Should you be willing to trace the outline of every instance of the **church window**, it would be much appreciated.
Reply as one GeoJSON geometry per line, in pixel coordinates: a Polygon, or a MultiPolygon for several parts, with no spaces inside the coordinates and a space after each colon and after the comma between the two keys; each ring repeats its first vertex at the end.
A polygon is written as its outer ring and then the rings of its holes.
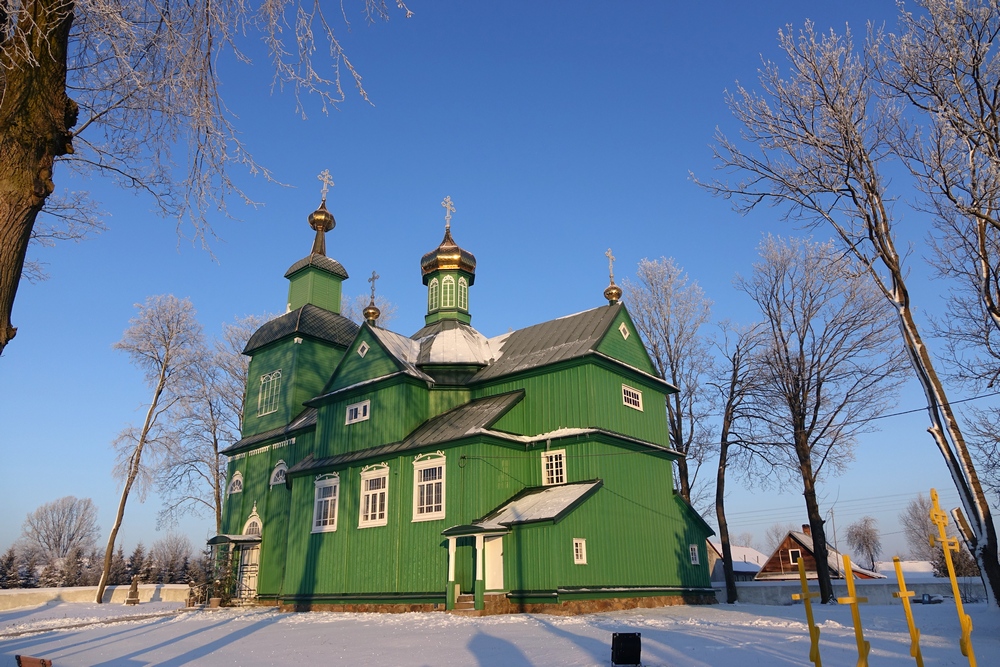
{"type": "Polygon", "coordinates": [[[389,467],[385,464],[367,466],[362,470],[361,477],[362,486],[360,508],[359,527],[382,526],[387,524],[387,497],[389,473],[389,467]]]}
{"type": "Polygon", "coordinates": [[[462,310],[468,310],[468,284],[465,278],[461,277],[458,282],[458,308],[462,310]]]}
{"type": "Polygon", "coordinates": [[[700,565],[699,549],[697,543],[689,545],[690,560],[692,565],[700,565]]]}
{"type": "Polygon", "coordinates": [[[283,460],[279,460],[272,471],[269,481],[269,488],[279,485],[284,485],[286,480],[287,466],[283,460]]]}
{"type": "Polygon", "coordinates": [[[278,402],[281,379],[281,369],[260,376],[260,383],[257,416],[261,416],[278,411],[278,402]]]}
{"type": "Polygon", "coordinates": [[[625,322],[622,322],[619,327],[619,331],[624,339],[627,340],[630,334],[630,332],[625,322]]]}
{"type": "Polygon", "coordinates": [[[357,352],[360,357],[364,358],[368,351],[369,351],[370,347],[366,342],[362,342],[358,347],[357,352]]]}
{"type": "Polygon", "coordinates": [[[422,521],[445,518],[445,458],[442,452],[418,456],[414,460],[414,480],[413,521],[422,521]]]}
{"type": "Polygon", "coordinates": [[[339,488],[339,477],[337,473],[318,476],[315,481],[315,501],[312,533],[331,532],[336,530],[339,488]]]}
{"type": "Polygon", "coordinates": [[[243,492],[243,477],[241,471],[236,471],[231,480],[227,490],[227,495],[243,492]]]}
{"type": "Polygon", "coordinates": [[[449,275],[444,277],[442,280],[441,307],[444,308],[455,308],[455,282],[454,277],[449,275]]]}
{"type": "Polygon", "coordinates": [[[634,409],[641,411],[643,410],[642,401],[642,395],[641,391],[623,384],[622,387],[622,396],[623,404],[634,409]]]}
{"type": "Polygon", "coordinates": [[[574,564],[587,564],[586,549],[586,540],[581,538],[573,538],[573,552],[574,564]]]}
{"type": "Polygon", "coordinates": [[[430,281],[428,289],[428,311],[431,312],[438,310],[439,306],[439,283],[437,278],[435,278],[430,281]]]}
{"type": "Polygon", "coordinates": [[[347,406],[346,413],[346,419],[345,424],[350,424],[362,421],[368,420],[370,416],[370,400],[366,400],[361,402],[353,404],[347,406]]]}
{"type": "Polygon", "coordinates": [[[261,536],[262,532],[262,524],[256,508],[256,502],[248,519],[243,528],[242,534],[246,535],[261,536]]]}
{"type": "Polygon", "coordinates": [[[544,486],[563,484],[566,482],[565,466],[565,450],[558,450],[556,451],[548,451],[542,452],[541,458],[542,466],[542,478],[544,486]]]}

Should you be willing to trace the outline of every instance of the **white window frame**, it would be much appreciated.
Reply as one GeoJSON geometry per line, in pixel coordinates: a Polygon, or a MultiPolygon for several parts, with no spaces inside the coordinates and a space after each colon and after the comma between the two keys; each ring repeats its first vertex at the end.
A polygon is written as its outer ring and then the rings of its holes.
{"type": "Polygon", "coordinates": [[[252,511],[244,525],[242,532],[243,535],[253,535],[262,536],[262,522],[257,512],[256,502],[254,505],[252,511]],[[252,529],[255,524],[257,529],[254,532],[252,529]]]}
{"type": "Polygon", "coordinates": [[[699,548],[697,544],[689,544],[689,552],[691,564],[696,566],[700,564],[700,553],[699,548]]]}
{"type": "Polygon", "coordinates": [[[345,417],[345,424],[351,424],[363,421],[367,421],[370,417],[370,400],[371,399],[348,405],[346,408],[345,417]],[[354,411],[354,415],[352,418],[352,411],[354,411]]]}
{"type": "Polygon", "coordinates": [[[414,458],[413,465],[414,470],[412,522],[436,520],[445,518],[446,508],[446,458],[443,452],[439,451],[434,453],[422,454],[414,458]],[[426,503],[426,494],[424,498],[425,502],[421,505],[421,491],[429,487],[433,490],[436,485],[440,488],[440,510],[434,510],[432,506],[429,510],[426,505],[436,505],[439,503],[426,503]],[[425,481],[421,479],[422,472],[436,468],[440,468],[440,475],[437,479],[425,481]]]}
{"type": "Polygon", "coordinates": [[[233,475],[227,488],[227,495],[230,495],[238,493],[242,493],[244,484],[241,471],[237,470],[233,475]]]}
{"type": "Polygon", "coordinates": [[[455,308],[455,280],[453,276],[448,275],[442,278],[441,289],[441,308],[455,308]]]}
{"type": "Polygon", "coordinates": [[[337,528],[340,480],[338,472],[315,477],[314,510],[312,518],[312,533],[335,532],[337,528]],[[329,493],[327,489],[333,489],[329,493]]]}
{"type": "Polygon", "coordinates": [[[548,486],[565,484],[567,479],[566,468],[566,460],[565,449],[559,450],[545,451],[541,453],[541,462],[542,480],[543,486],[548,486]]]}
{"type": "Polygon", "coordinates": [[[629,338],[630,332],[625,322],[622,322],[618,329],[623,338],[623,339],[627,340],[629,338]]]}
{"type": "Polygon", "coordinates": [[[283,460],[279,460],[275,465],[269,479],[269,489],[279,485],[284,485],[286,480],[287,470],[287,465],[283,460]]]}
{"type": "Polygon", "coordinates": [[[258,400],[257,416],[261,416],[278,411],[281,380],[281,368],[277,370],[261,375],[258,400]]]}
{"type": "Polygon", "coordinates": [[[586,543],[586,539],[582,538],[573,538],[573,556],[574,564],[581,565],[587,565],[586,543]]]}
{"type": "Polygon", "coordinates": [[[389,508],[388,488],[389,484],[389,466],[385,463],[367,466],[361,470],[361,481],[358,528],[381,526],[386,526],[389,508]],[[372,484],[376,484],[375,480],[384,480],[380,488],[371,489],[372,484]],[[371,507],[372,511],[366,511],[371,507]]]}
{"type": "Polygon", "coordinates": [[[628,385],[622,384],[622,399],[623,405],[639,411],[643,411],[642,400],[642,391],[628,385]]]}
{"type": "Polygon", "coordinates": [[[440,305],[439,296],[439,282],[437,278],[433,278],[428,285],[428,312],[433,312],[438,310],[440,305]]]}
{"type": "Polygon", "coordinates": [[[797,567],[797,560],[802,557],[802,549],[789,549],[788,552],[789,558],[791,565],[797,567]],[[798,554],[798,558],[793,558],[792,556],[793,552],[798,554]]]}
{"type": "Polygon", "coordinates": [[[458,281],[458,308],[461,310],[468,311],[468,282],[464,277],[460,277],[458,281]]]}
{"type": "Polygon", "coordinates": [[[365,341],[362,341],[357,350],[357,352],[361,358],[364,358],[368,351],[369,351],[370,347],[365,341]]]}

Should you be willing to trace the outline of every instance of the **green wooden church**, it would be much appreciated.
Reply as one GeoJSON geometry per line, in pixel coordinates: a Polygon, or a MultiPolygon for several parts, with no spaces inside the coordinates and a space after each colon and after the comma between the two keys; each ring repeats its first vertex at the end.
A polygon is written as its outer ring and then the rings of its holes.
{"type": "Polygon", "coordinates": [[[324,201],[308,220],[316,234],[311,253],[288,268],[288,312],[260,327],[243,350],[250,358],[242,439],[229,447],[223,533],[209,541],[230,553],[236,570],[237,597],[296,610],[320,609],[374,611],[445,610],[577,612],[670,604],[715,602],[705,545],[711,529],[673,488],[673,463],[679,456],[668,440],[664,398],[677,390],[658,376],[611,276],[606,305],[487,339],[472,326],[470,291],[476,279],[476,258],[452,239],[451,200],[447,199],[443,242],[419,261],[428,306],[423,327],[408,337],[380,327],[373,297],[360,326],[340,314],[345,267],[326,255],[325,234],[336,224],[324,201]]]}

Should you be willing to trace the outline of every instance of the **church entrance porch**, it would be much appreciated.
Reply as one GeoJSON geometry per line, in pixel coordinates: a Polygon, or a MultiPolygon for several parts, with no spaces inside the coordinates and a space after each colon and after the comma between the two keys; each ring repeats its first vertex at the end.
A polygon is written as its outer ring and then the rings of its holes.
{"type": "Polygon", "coordinates": [[[503,536],[509,532],[506,528],[487,528],[477,525],[465,525],[446,529],[443,533],[448,539],[448,576],[446,609],[453,610],[460,595],[472,594],[474,598],[474,609],[481,610],[485,609],[484,595],[486,590],[503,590],[503,536]]]}

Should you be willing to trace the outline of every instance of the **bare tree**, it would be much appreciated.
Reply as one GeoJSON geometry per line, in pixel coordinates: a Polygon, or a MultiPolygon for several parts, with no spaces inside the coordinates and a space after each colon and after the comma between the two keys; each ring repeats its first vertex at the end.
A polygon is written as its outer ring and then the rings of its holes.
{"type": "Polygon", "coordinates": [[[901,136],[901,112],[894,95],[879,84],[878,67],[885,62],[878,50],[884,37],[874,30],[864,50],[855,51],[849,34],[817,34],[809,21],[797,36],[791,29],[779,32],[779,42],[787,57],[790,72],[786,80],[776,64],[767,62],[760,74],[760,94],[738,86],[727,102],[743,129],[739,144],[718,133],[716,155],[721,167],[740,173],[742,179],[734,183],[717,181],[704,185],[717,195],[733,199],[737,210],[747,212],[762,202],[782,206],[788,217],[811,226],[825,226],[833,231],[843,251],[855,257],[873,279],[898,318],[903,344],[926,399],[930,432],[948,467],[974,534],[976,556],[988,578],[994,599],[1000,591],[1000,562],[997,557],[997,537],[990,510],[965,439],[914,316],[902,255],[897,251],[896,220],[885,163],[898,154],[896,140],[901,136]]]}
{"type": "Polygon", "coordinates": [[[666,397],[666,406],[671,445],[684,456],[677,461],[680,495],[690,503],[697,475],[711,445],[708,423],[711,402],[705,382],[712,363],[708,339],[702,334],[702,327],[709,321],[711,302],[697,283],[689,280],[683,270],[669,257],[653,261],[640,260],[635,281],[625,280],[623,286],[628,296],[630,313],[649,351],[656,369],[666,381],[680,390],[666,397]]]}
{"type": "MultiPolygon", "coordinates": [[[[292,89],[301,112],[305,111],[300,95],[310,95],[324,112],[345,98],[340,79],[342,71],[367,100],[360,76],[344,52],[321,4],[289,0],[242,2],[237,0],[147,3],[128,0],[7,0],[0,5],[0,184],[0,353],[17,332],[9,319],[36,220],[54,190],[53,171],[56,160],[70,158],[70,167],[112,178],[122,186],[151,194],[163,214],[192,222],[193,236],[203,242],[213,233],[206,223],[206,213],[225,208],[228,195],[248,200],[232,180],[229,169],[237,163],[255,174],[263,171],[243,145],[234,124],[235,117],[221,97],[217,60],[230,49],[236,60],[250,62],[239,45],[249,29],[259,33],[272,59],[274,85],[292,89]]],[[[386,0],[360,0],[360,17],[369,22],[390,17],[386,0]]],[[[63,212],[85,224],[95,222],[85,209],[63,212]]],[[[403,14],[411,14],[400,0],[395,0],[403,14]]],[[[341,4],[340,13],[347,22],[347,9],[341,4]]]]}
{"type": "Polygon", "coordinates": [[[187,576],[187,569],[193,550],[190,540],[185,536],[174,533],[170,533],[153,543],[150,549],[149,556],[153,564],[153,577],[157,583],[184,583],[187,576]]]}
{"type": "Polygon", "coordinates": [[[846,537],[848,543],[857,555],[863,556],[870,561],[871,570],[875,571],[877,566],[877,558],[882,554],[882,547],[876,519],[870,516],[865,516],[848,526],[846,537]]]}
{"type": "Polygon", "coordinates": [[[917,560],[934,561],[940,549],[931,545],[929,538],[937,535],[937,528],[930,518],[930,513],[932,506],[930,499],[919,493],[916,498],[910,501],[904,510],[899,515],[899,522],[902,528],[909,548],[911,557],[917,560]]]}
{"type": "MultiPolygon", "coordinates": [[[[732,461],[746,469],[750,467],[748,463],[753,457],[755,439],[753,435],[754,413],[749,407],[757,391],[756,384],[759,379],[754,357],[764,340],[762,335],[763,329],[761,325],[735,329],[726,322],[722,327],[722,341],[718,348],[723,358],[713,379],[706,383],[717,391],[716,401],[722,409],[716,482],[715,511],[719,527],[727,594],[727,603],[732,604],[738,600],[729,529],[725,511],[725,492],[728,467],[732,461]]],[[[747,544],[754,538],[750,534],[747,544]]]]}
{"type": "Polygon", "coordinates": [[[190,392],[183,396],[171,422],[173,445],[157,474],[158,484],[164,498],[164,506],[158,517],[158,525],[174,525],[181,516],[190,513],[200,515],[205,510],[214,517],[217,532],[221,532],[226,469],[226,461],[220,450],[240,439],[249,359],[241,353],[251,335],[273,316],[244,316],[224,325],[221,338],[215,341],[213,350],[198,361],[198,370],[192,381],[190,392]]]}
{"type": "Polygon", "coordinates": [[[120,458],[114,474],[124,483],[114,523],[110,532],[104,558],[103,569],[95,601],[100,604],[109,579],[116,538],[122,522],[129,495],[136,483],[141,496],[170,447],[172,434],[167,427],[170,414],[189,393],[192,381],[197,375],[199,361],[204,357],[202,333],[190,301],[167,295],[148,298],[145,304],[137,304],[138,314],[133,318],[115,348],[128,354],[132,363],[141,370],[152,393],[142,426],[129,426],[120,433],[115,444],[120,458]]]}
{"type": "Polygon", "coordinates": [[[785,536],[790,532],[799,530],[800,526],[792,523],[774,523],[765,532],[764,540],[767,553],[773,553],[780,545],[785,536]]]}
{"type": "MultiPolygon", "coordinates": [[[[827,553],[823,514],[819,507],[816,485],[821,475],[841,471],[851,459],[856,435],[869,429],[870,421],[891,404],[902,373],[903,353],[894,348],[895,328],[891,314],[865,272],[836,251],[832,244],[798,239],[785,240],[768,236],[760,245],[760,258],[750,279],[737,278],[736,285],[753,299],[765,318],[765,341],[759,358],[761,374],[754,417],[765,425],[773,449],[786,457],[782,463],[801,481],[815,554],[827,553]]],[[[817,558],[817,576],[824,604],[834,597],[826,558],[817,558]]]]}
{"type": "MultiPolygon", "coordinates": [[[[355,322],[360,323],[364,321],[363,311],[370,304],[370,297],[366,295],[361,295],[351,298],[345,295],[342,299],[341,314],[345,317],[355,322]]],[[[385,328],[396,318],[397,306],[382,295],[376,295],[373,302],[380,311],[380,315],[377,321],[378,327],[385,328]]]]}
{"type": "Polygon", "coordinates": [[[25,520],[22,529],[22,536],[25,542],[32,547],[48,562],[64,558],[73,550],[87,551],[94,546],[99,530],[97,523],[97,508],[90,498],[79,499],[73,496],[66,496],[41,506],[29,514],[25,520]]]}
{"type": "Polygon", "coordinates": [[[760,548],[753,533],[749,531],[745,531],[731,537],[730,542],[733,546],[750,548],[760,552],[760,548]]]}

